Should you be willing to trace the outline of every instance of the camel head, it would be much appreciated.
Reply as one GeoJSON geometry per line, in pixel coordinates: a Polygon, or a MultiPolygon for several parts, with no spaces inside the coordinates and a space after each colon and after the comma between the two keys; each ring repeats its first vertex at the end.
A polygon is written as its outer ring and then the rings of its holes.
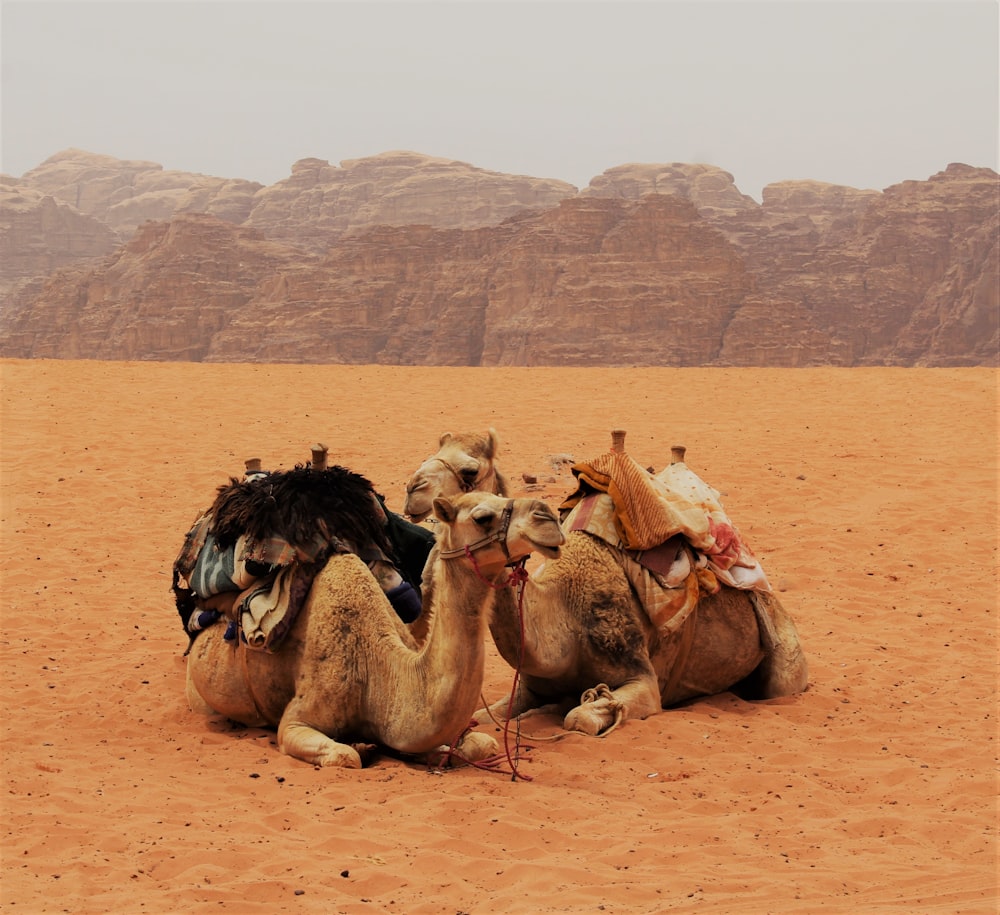
{"type": "Polygon", "coordinates": [[[510,499],[494,494],[474,492],[454,497],[440,496],[433,501],[433,513],[442,524],[437,536],[438,554],[443,560],[471,555],[484,574],[496,576],[504,566],[520,561],[535,551],[548,558],[557,558],[565,538],[556,514],[545,502],[528,498],[510,499]]]}
{"type": "Polygon", "coordinates": [[[434,499],[440,496],[450,497],[474,491],[485,491],[506,495],[506,482],[495,466],[495,459],[499,446],[496,431],[492,428],[484,435],[480,433],[443,434],[439,440],[439,450],[420,465],[407,483],[403,512],[416,524],[431,515],[434,499]]]}

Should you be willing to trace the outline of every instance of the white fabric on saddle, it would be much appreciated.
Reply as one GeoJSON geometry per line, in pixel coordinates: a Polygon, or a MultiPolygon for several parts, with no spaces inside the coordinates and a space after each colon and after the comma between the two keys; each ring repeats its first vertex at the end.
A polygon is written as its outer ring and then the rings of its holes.
{"type": "Polygon", "coordinates": [[[707,519],[708,529],[714,543],[702,552],[710,569],[726,584],[732,587],[769,591],[770,587],[759,562],[745,543],[721,505],[719,493],[705,482],[682,462],[669,465],[653,477],[670,491],[701,508],[707,519]]]}
{"type": "Polygon", "coordinates": [[[289,593],[294,566],[284,566],[274,575],[273,579],[261,579],[261,586],[254,589],[250,589],[241,596],[238,605],[241,609],[240,618],[240,627],[248,647],[256,649],[266,649],[269,644],[272,631],[283,619],[289,608],[289,593]]]}

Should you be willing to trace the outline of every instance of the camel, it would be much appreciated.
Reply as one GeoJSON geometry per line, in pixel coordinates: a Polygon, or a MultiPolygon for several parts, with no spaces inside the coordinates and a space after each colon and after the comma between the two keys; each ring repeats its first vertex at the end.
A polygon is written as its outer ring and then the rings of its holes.
{"type": "Polygon", "coordinates": [[[485,491],[504,496],[509,495],[507,480],[499,470],[494,459],[499,449],[499,441],[495,429],[490,428],[486,434],[470,433],[453,434],[446,432],[440,436],[438,451],[422,463],[409,479],[406,485],[403,513],[415,524],[429,517],[435,495],[446,493],[454,495],[462,492],[485,491]]]}
{"type": "MultiPolygon", "coordinates": [[[[730,690],[747,699],[765,699],[797,694],[808,686],[808,667],[793,620],[772,591],[723,586],[711,594],[695,589],[688,618],[675,629],[654,626],[637,593],[620,550],[584,530],[570,530],[559,558],[544,562],[525,582],[520,606],[512,588],[499,591],[490,630],[500,655],[519,673],[514,693],[476,712],[477,721],[512,719],[543,711],[564,714],[563,728],[601,737],[630,718],[642,719],[681,702],[730,690]]],[[[492,469],[480,466],[477,475],[484,480],[499,477],[493,429],[475,445],[476,433],[446,438],[447,463],[461,467],[489,452],[492,469]],[[464,441],[467,455],[455,454],[454,443],[464,441]]],[[[434,490],[427,486],[419,492],[423,501],[455,491],[456,478],[449,473],[438,473],[434,490]]]]}
{"type": "Polygon", "coordinates": [[[276,726],[280,751],[314,765],[360,768],[366,744],[382,745],[402,754],[420,756],[454,745],[460,758],[475,762],[498,752],[494,737],[468,729],[480,697],[484,672],[486,628],[496,593],[494,583],[504,575],[505,566],[534,552],[557,558],[564,538],[556,515],[544,502],[532,499],[508,499],[478,492],[435,499],[431,508],[440,523],[425,571],[424,612],[428,635],[419,643],[398,617],[374,575],[359,557],[350,551],[333,554],[313,582],[306,601],[281,646],[273,653],[249,649],[238,640],[226,641],[222,622],[210,626],[193,640],[188,657],[186,694],[192,710],[221,715],[249,726],[276,726]]]}

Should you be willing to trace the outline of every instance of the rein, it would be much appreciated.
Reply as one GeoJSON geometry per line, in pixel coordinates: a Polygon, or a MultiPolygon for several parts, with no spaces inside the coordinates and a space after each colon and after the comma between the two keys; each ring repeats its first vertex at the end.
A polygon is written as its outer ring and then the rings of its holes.
{"type": "MultiPolygon", "coordinates": [[[[495,591],[508,587],[517,587],[517,603],[520,632],[520,648],[518,665],[515,670],[504,730],[504,748],[507,762],[511,769],[512,782],[520,779],[530,781],[530,776],[519,773],[517,764],[520,757],[520,724],[516,722],[515,752],[511,752],[509,737],[511,714],[519,682],[524,650],[524,628],[523,605],[525,585],[529,577],[525,567],[527,556],[512,563],[507,543],[507,536],[513,509],[514,499],[508,499],[501,515],[501,524],[496,531],[472,543],[456,549],[440,550],[438,554],[441,558],[448,559],[464,556],[468,558],[477,577],[495,591]],[[510,573],[506,580],[499,584],[484,576],[474,555],[477,551],[498,542],[504,553],[510,573]]],[[[489,759],[476,762],[463,760],[478,768],[495,770],[501,760],[498,755],[489,759]]],[[[453,745],[448,753],[459,756],[453,745]]]]}
{"type": "MultiPolygon", "coordinates": [[[[512,754],[509,740],[511,716],[513,705],[519,682],[524,650],[524,629],[523,604],[525,585],[529,577],[526,566],[527,556],[508,566],[511,575],[500,585],[482,575],[471,549],[468,554],[477,577],[492,589],[497,590],[507,587],[517,587],[517,604],[520,633],[520,648],[518,665],[515,670],[504,729],[504,750],[512,781],[520,780],[531,781],[532,777],[520,773],[517,766],[520,759],[520,722],[516,722],[515,748],[512,754]]],[[[457,752],[456,746],[462,737],[458,737],[449,750],[449,754],[460,758],[469,765],[486,770],[496,771],[502,760],[499,754],[484,760],[474,761],[466,759],[457,752]]],[[[456,555],[462,551],[452,551],[456,555]]]]}

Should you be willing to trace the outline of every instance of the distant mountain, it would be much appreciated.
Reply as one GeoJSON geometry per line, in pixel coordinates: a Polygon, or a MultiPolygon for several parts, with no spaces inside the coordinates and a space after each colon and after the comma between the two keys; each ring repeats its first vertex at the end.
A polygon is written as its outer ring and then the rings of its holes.
{"type": "Polygon", "coordinates": [[[800,180],[765,187],[762,205],[739,192],[729,172],[696,164],[631,164],[609,169],[580,191],[564,182],[490,172],[468,164],[409,152],[392,152],[333,165],[315,158],[297,161],[289,178],[272,185],[164,170],[160,165],[67,150],[17,179],[5,175],[0,183],[0,354],[9,357],[438,365],[550,365],[937,366],[1000,365],[1000,250],[1000,176],[990,169],[954,164],[924,181],[906,181],[879,192],[800,180]]]}

